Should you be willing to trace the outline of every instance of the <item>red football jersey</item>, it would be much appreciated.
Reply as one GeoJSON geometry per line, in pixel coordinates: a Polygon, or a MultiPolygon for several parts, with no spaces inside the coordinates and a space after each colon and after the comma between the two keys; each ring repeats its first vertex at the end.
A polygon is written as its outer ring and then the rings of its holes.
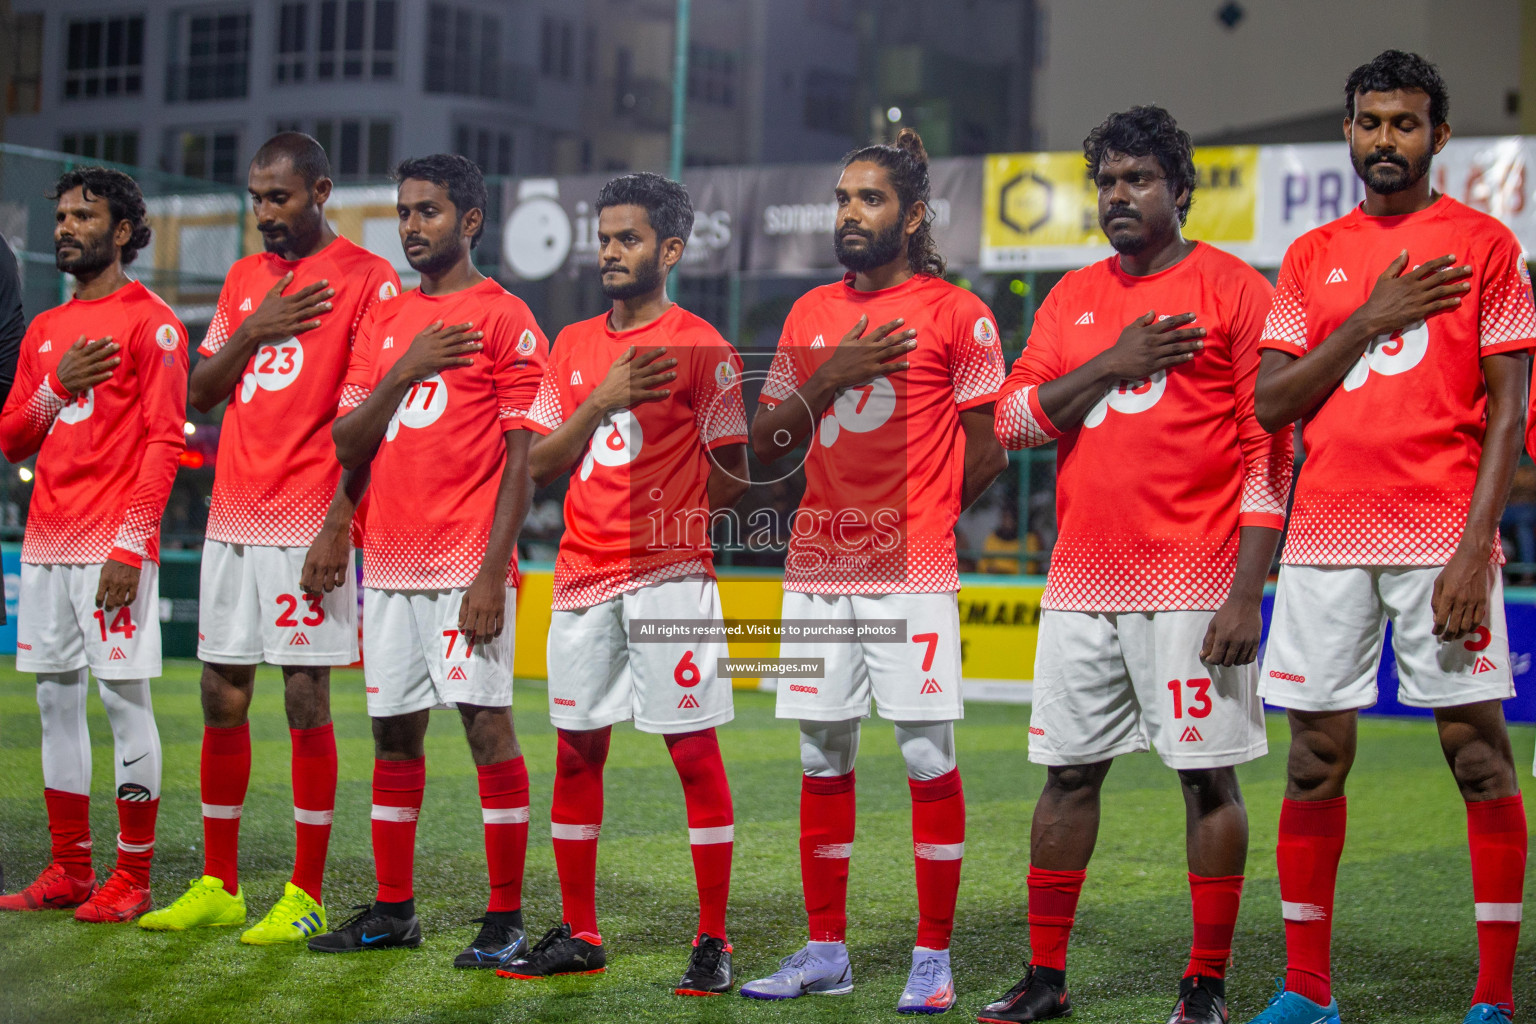
{"type": "Polygon", "coordinates": [[[135,566],[158,561],[159,527],[184,447],[188,364],[187,333],[168,305],[136,280],[105,297],[87,302],[77,298],[35,317],[22,342],[14,386],[0,414],[0,437],[7,459],[15,462],[37,453],[36,474],[24,537],[21,560],[31,564],[100,564],[109,558],[135,566]],[[56,368],[65,351],[81,336],[94,340],[109,336],[120,346],[120,361],[109,380],[72,399],[56,384],[56,368]]]}
{"type": "MultiPolygon", "coordinates": [[[[479,571],[490,532],[506,455],[504,432],[523,427],[547,359],[548,345],[527,305],[489,278],[467,289],[441,296],[428,296],[415,289],[370,308],[359,328],[339,403],[342,416],[361,405],[418,334],[434,322],[471,324],[484,335],[472,366],[455,367],[414,384],[401,401],[372,460],[364,545],[364,587],[393,590],[441,590],[467,587],[479,571]]],[[[517,585],[516,551],[506,573],[509,586],[517,585]]]]}
{"type": "Polygon", "coordinates": [[[205,357],[216,353],[287,272],[296,275],[284,292],[290,294],[324,278],[335,291],[332,308],[313,331],[257,348],[224,412],[206,534],[209,539],[236,544],[307,546],[315,539],[341,477],[330,429],[347,369],[356,328],[369,306],[399,294],[399,279],[387,261],[340,237],[321,251],[300,261],[288,261],[265,251],[238,260],[227,274],[208,333],[198,351],[205,357]]]}
{"type": "Polygon", "coordinates": [[[805,495],[793,521],[785,572],[785,589],[803,592],[839,594],[923,593],[958,590],[954,528],[960,512],[965,441],[958,412],[994,402],[1004,376],[995,320],[980,298],[935,276],[917,275],[895,287],[867,293],[855,290],[851,273],[840,282],[816,288],[799,299],[791,310],[759,401],[772,406],[789,398],[830,356],[842,337],[865,315],[870,330],[898,318],[917,331],[917,347],[906,356],[911,368],[844,391],[824,413],[808,447],[805,495]]]}
{"type": "Polygon", "coordinates": [[[1051,557],[1043,608],[1089,612],[1215,610],[1227,599],[1236,569],[1240,526],[1282,527],[1293,470],[1291,430],[1267,434],[1254,417],[1254,391],[1260,355],[1258,345],[1272,289],[1262,275],[1231,255],[1201,243],[1177,265],[1141,278],[1124,273],[1118,255],[1065,275],[1041,304],[1025,351],[1014,364],[997,405],[996,430],[1005,447],[1018,450],[1058,439],[1056,500],[1059,535],[1051,557]],[[1143,380],[1123,381],[1099,401],[1076,429],[1058,431],[1039,405],[1037,387],[1071,372],[1114,345],[1124,328],[1152,309],[1161,318],[1191,312],[1208,332],[1196,359],[1143,380]]]}
{"type": "Polygon", "coordinates": [[[1340,385],[1302,422],[1307,457],[1298,480],[1283,561],[1291,564],[1428,566],[1448,563],[1462,536],[1482,450],[1486,396],[1480,357],[1536,347],[1536,315],[1519,243],[1503,224],[1444,195],[1420,212],[1392,217],[1368,217],[1360,208],[1297,239],[1284,258],[1261,346],[1300,356],[1325,339],[1365,302],[1378,278],[1404,249],[1409,253],[1409,268],[1448,253],[1473,268],[1472,288],[1459,307],[1402,332],[1376,338],[1340,385]]]}
{"type": "Polygon", "coordinates": [[[633,345],[640,354],[662,346],[678,361],[667,399],[615,412],[601,421],[579,466],[573,471],[564,506],[565,526],[554,569],[554,609],[587,608],[628,591],[682,575],[713,573],[707,483],[713,464],[708,451],[726,445],[747,443],[747,431],[740,385],[741,362],[735,350],[705,321],[674,303],[656,322],[621,333],[609,329],[607,313],[565,328],[557,338],[527,425],[546,435],[562,424],[605,378],[613,362],[633,345]]]}

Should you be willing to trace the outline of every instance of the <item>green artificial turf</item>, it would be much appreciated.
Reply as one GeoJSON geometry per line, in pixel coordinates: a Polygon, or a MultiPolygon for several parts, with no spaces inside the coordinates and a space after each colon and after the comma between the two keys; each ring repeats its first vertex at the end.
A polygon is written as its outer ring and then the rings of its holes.
{"type": "MultiPolygon", "coordinates": [[[[0,1021],[338,1021],[840,1021],[890,1019],[908,967],[915,918],[908,790],[888,723],[868,722],[859,768],[859,820],[849,899],[854,995],[764,1004],[739,997],[685,1001],[670,992],[686,961],[696,910],[681,791],[660,738],[617,727],[606,774],[607,802],[598,866],[598,912],[610,959],[605,976],[520,983],[449,966],[472,935],[486,895],[476,777],[455,713],[433,715],[416,863],[416,892],[426,940],[422,948],[336,956],[239,945],[237,928],[154,935],[130,926],[87,926],[60,912],[0,916],[0,1021]]],[[[1361,751],[1350,785],[1350,831],[1340,875],[1334,954],[1335,990],[1348,1022],[1460,1022],[1475,975],[1475,943],[1464,812],[1427,721],[1376,720],[1361,724],[1361,751]]],[[[1165,1021],[1184,965],[1190,931],[1180,794],[1175,777],[1149,754],[1120,759],[1106,785],[1102,830],[1072,937],[1069,972],[1078,1021],[1165,1021]]],[[[975,704],[957,734],[970,823],[953,952],[960,1003],[945,1020],[964,1020],[1013,983],[1027,954],[1024,907],[1029,815],[1045,773],[1024,758],[1028,708],[975,704]]],[[[738,976],[760,977],[805,940],[797,849],[798,768],[796,728],[773,718],[771,696],[738,692],[736,721],[719,731],[735,800],[736,856],[730,912],[738,976]]],[[[1242,769],[1252,834],[1248,880],[1229,981],[1234,1023],[1260,1010],[1285,962],[1273,852],[1283,770],[1284,719],[1270,717],[1271,756],[1242,769]]],[[[154,694],[166,759],[154,883],[157,905],[168,904],[201,869],[198,767],[201,724],[194,662],[172,662],[154,694]]],[[[254,773],[242,820],[242,871],[253,922],[271,906],[289,872],[292,844],[288,740],[276,670],[261,670],[252,721],[254,773]]],[[[0,665],[0,856],[12,892],[46,864],[48,842],[38,759],[39,727],[30,680],[0,665]]],[[[341,777],[326,883],[332,922],[373,894],[369,833],[371,744],[360,673],[341,670],[332,683],[341,777]]],[[[534,937],[557,920],[559,898],[547,826],[555,747],[542,685],[519,685],[515,711],[532,781],[532,817],[524,909],[534,937]]],[[[110,731],[95,697],[90,721],[95,750],[93,821],[98,873],[109,867],[116,825],[111,802],[110,731]]],[[[1536,1007],[1529,939],[1517,967],[1516,1003],[1536,1007]]],[[[1519,728],[1514,743],[1522,768],[1531,761],[1532,729],[1519,728]]]]}

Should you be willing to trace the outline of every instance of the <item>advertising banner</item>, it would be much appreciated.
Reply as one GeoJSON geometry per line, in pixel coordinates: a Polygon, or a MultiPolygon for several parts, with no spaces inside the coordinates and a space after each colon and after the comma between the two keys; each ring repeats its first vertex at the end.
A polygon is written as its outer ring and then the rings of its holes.
{"type": "MultiPolygon", "coordinates": [[[[1083,266],[1111,252],[1100,231],[1097,216],[1097,189],[1086,176],[1081,152],[994,154],[984,158],[981,267],[992,270],[1065,268],[1083,266]]],[[[1197,148],[1194,159],[1199,181],[1185,234],[1221,245],[1251,242],[1254,238],[1261,152],[1258,146],[1197,148]]]]}

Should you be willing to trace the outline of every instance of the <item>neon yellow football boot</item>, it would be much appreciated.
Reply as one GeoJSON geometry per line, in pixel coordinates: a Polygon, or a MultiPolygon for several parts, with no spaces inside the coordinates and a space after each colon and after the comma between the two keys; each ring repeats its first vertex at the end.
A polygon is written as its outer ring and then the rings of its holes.
{"type": "Polygon", "coordinates": [[[243,890],[231,895],[224,890],[222,880],[213,876],[205,875],[190,883],[188,890],[169,906],[143,915],[138,920],[139,927],[155,931],[181,931],[201,927],[241,925],[246,922],[246,909],[243,890]]]}
{"type": "Polygon", "coordinates": [[[261,921],[243,933],[240,942],[253,945],[273,945],[304,940],[311,936],[327,931],[324,906],[312,898],[301,888],[289,881],[284,883],[284,894],[261,921]]]}

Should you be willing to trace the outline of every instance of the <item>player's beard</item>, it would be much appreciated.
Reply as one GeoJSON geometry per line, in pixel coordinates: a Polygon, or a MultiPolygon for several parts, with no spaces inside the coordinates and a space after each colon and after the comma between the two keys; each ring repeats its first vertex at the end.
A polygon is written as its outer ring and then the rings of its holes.
{"type": "Polygon", "coordinates": [[[853,229],[840,230],[834,237],[834,246],[836,257],[841,265],[855,273],[871,271],[895,261],[902,253],[904,216],[898,216],[888,229],[875,234],[853,229]],[[856,235],[867,240],[866,246],[861,249],[850,248],[843,243],[845,235],[856,235]]]}
{"type": "Polygon", "coordinates": [[[640,262],[631,269],[630,276],[626,279],[610,285],[603,277],[602,289],[605,296],[611,300],[624,301],[652,292],[660,286],[662,278],[661,265],[661,254],[659,248],[651,262],[640,262]]]}
{"type": "Polygon", "coordinates": [[[429,242],[426,252],[414,258],[407,253],[407,261],[413,270],[427,277],[438,277],[450,270],[460,260],[459,232],[457,228],[436,243],[429,242]]]}
{"type": "Polygon", "coordinates": [[[60,271],[76,276],[92,276],[101,272],[111,265],[116,255],[115,246],[109,233],[104,233],[92,241],[73,235],[72,240],[80,247],[78,256],[66,258],[56,249],[56,268],[60,271]]]}
{"type": "Polygon", "coordinates": [[[1121,255],[1134,256],[1146,250],[1151,242],[1151,237],[1145,229],[1145,222],[1138,212],[1122,207],[1113,207],[1100,218],[1101,227],[1113,248],[1121,255]],[[1123,233],[1111,236],[1106,225],[1119,218],[1133,219],[1143,226],[1140,233],[1123,233]]]}
{"type": "Polygon", "coordinates": [[[1417,162],[1411,163],[1399,153],[1371,154],[1365,158],[1358,157],[1352,150],[1351,161],[1357,174],[1370,190],[1380,195],[1388,195],[1398,193],[1416,185],[1429,172],[1434,152],[1427,150],[1417,162]],[[1406,173],[1390,177],[1380,181],[1373,180],[1370,172],[1377,166],[1384,163],[1391,165],[1406,173]]]}
{"type": "Polygon", "coordinates": [[[323,213],[317,213],[305,223],[299,223],[291,226],[275,222],[270,230],[260,230],[262,237],[263,247],[266,252],[282,256],[308,249],[319,236],[323,225],[323,213]]]}

